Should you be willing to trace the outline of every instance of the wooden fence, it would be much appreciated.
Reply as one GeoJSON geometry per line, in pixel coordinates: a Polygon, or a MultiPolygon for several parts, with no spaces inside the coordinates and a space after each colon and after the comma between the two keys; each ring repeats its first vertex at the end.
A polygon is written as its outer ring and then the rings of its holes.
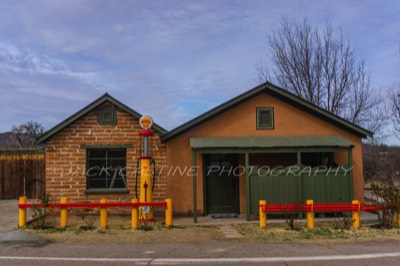
{"type": "Polygon", "coordinates": [[[5,150],[0,150],[0,198],[17,198],[20,196],[26,196],[29,198],[37,199],[44,195],[45,191],[45,151],[42,149],[9,149],[5,150]]]}

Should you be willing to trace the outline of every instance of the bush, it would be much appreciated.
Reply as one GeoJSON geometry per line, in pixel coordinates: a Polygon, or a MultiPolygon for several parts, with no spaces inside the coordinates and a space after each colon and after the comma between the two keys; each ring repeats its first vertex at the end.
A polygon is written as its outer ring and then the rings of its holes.
{"type": "Polygon", "coordinates": [[[376,204],[387,207],[389,208],[379,211],[378,212],[378,216],[379,224],[380,228],[384,229],[388,229],[393,228],[395,224],[394,221],[395,214],[397,213],[400,206],[400,190],[394,183],[392,179],[387,179],[386,182],[376,183],[371,183],[371,189],[375,198],[376,204]]]}
{"type": "Polygon", "coordinates": [[[44,229],[47,225],[46,226],[47,217],[53,212],[46,206],[51,202],[51,198],[49,194],[46,194],[39,198],[36,204],[35,203],[33,204],[31,209],[32,215],[32,219],[29,225],[31,228],[40,229],[44,229]],[[44,206],[40,208],[37,204],[44,204],[44,206]]]}
{"type": "Polygon", "coordinates": [[[84,223],[85,224],[84,229],[87,230],[91,230],[95,229],[95,227],[94,225],[97,219],[97,216],[92,209],[86,208],[84,209],[80,209],[76,210],[76,214],[84,223]]]}

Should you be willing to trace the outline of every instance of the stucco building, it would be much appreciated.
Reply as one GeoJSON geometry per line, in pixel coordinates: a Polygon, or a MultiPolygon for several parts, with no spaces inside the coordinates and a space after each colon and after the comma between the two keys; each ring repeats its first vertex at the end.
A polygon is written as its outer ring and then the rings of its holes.
{"type": "MultiPolygon", "coordinates": [[[[349,202],[353,199],[363,200],[364,183],[362,157],[362,138],[371,137],[372,133],[269,83],[264,83],[246,92],[168,132],[158,125],[153,126],[156,135],[152,138],[151,147],[156,164],[155,200],[161,200],[167,197],[173,199],[174,212],[193,215],[216,213],[245,213],[249,219],[258,214],[258,199],[266,199],[269,203],[303,202],[310,198],[317,202],[349,202]]],[[[46,188],[48,193],[60,196],[67,196],[74,200],[95,199],[105,196],[115,200],[126,200],[136,196],[135,169],[139,155],[138,119],[140,115],[110,96],[105,95],[48,132],[39,140],[46,145],[46,188]],[[110,160],[126,166],[126,174],[112,172],[111,176],[100,172],[86,173],[91,165],[106,163],[110,160]],[[83,169],[76,173],[69,169],[83,169]]]]}

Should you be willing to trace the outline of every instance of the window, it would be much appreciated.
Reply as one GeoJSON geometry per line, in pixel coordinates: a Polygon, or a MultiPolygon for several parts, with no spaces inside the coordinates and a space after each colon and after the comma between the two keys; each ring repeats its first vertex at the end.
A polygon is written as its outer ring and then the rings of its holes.
{"type": "Polygon", "coordinates": [[[301,153],[301,164],[307,166],[315,167],[319,166],[336,167],[337,167],[337,165],[334,160],[334,153],[332,152],[304,152],[306,153],[301,153]]]}
{"type": "Polygon", "coordinates": [[[87,185],[86,187],[89,192],[94,189],[111,190],[115,189],[119,190],[127,188],[126,179],[126,149],[122,148],[108,149],[87,149],[87,169],[86,173],[87,179],[87,185]]]}
{"type": "Polygon", "coordinates": [[[101,125],[116,125],[117,123],[117,113],[115,109],[105,109],[107,110],[103,110],[98,116],[98,123],[101,125]]]}
{"type": "Polygon", "coordinates": [[[257,129],[274,129],[274,111],[272,107],[264,107],[262,108],[256,108],[257,116],[257,129]]]}

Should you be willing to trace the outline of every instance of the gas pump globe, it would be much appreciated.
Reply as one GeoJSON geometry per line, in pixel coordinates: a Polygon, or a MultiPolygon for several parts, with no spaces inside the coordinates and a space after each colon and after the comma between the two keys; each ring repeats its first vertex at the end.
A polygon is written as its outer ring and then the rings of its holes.
{"type": "Polygon", "coordinates": [[[153,123],[152,118],[149,116],[145,115],[145,116],[140,117],[139,124],[143,130],[139,131],[139,135],[142,136],[141,141],[141,156],[144,157],[151,157],[151,151],[149,145],[150,141],[150,137],[153,136],[153,131],[150,129],[153,123]]]}
{"type": "MultiPolygon", "coordinates": [[[[150,129],[153,123],[151,116],[144,115],[139,120],[139,125],[144,129],[139,132],[139,136],[141,136],[141,157],[139,158],[140,164],[140,195],[139,202],[152,202],[152,189],[153,189],[151,164],[150,139],[154,132],[150,129]]],[[[153,214],[153,210],[148,206],[143,206],[139,208],[139,220],[144,220],[146,221],[154,219],[153,214]]]]}

